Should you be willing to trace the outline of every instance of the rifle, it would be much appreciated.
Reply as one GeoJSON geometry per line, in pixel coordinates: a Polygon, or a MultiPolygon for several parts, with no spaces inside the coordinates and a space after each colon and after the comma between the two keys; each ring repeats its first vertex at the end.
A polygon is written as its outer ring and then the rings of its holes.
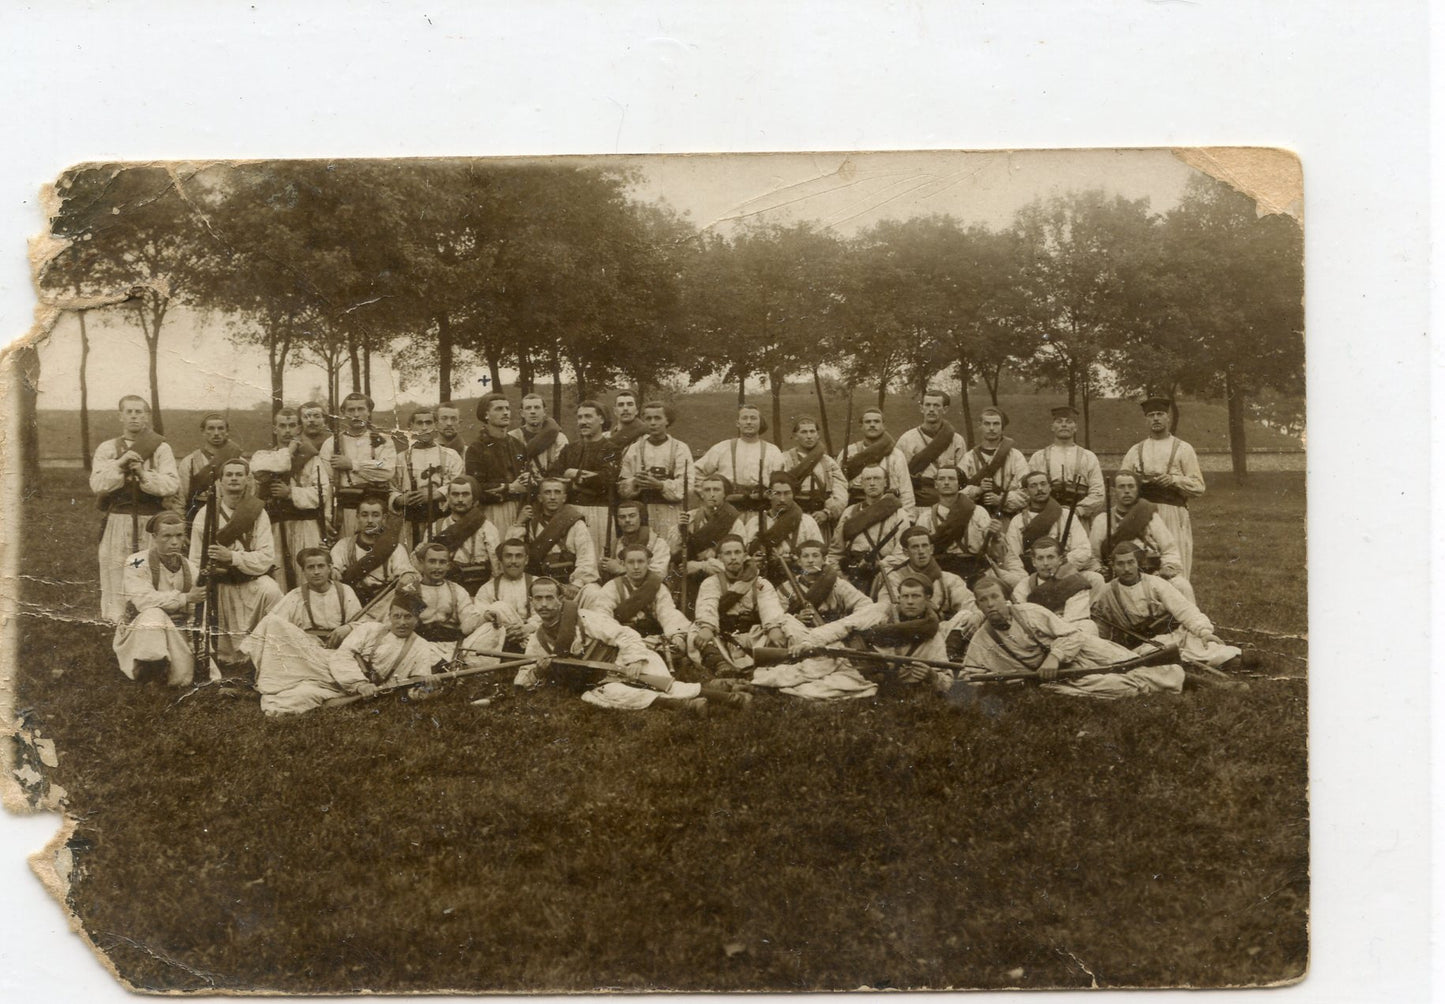
{"type": "Polygon", "coordinates": [[[848,481],[846,469],[851,442],[851,419],[853,404],[853,388],[851,384],[847,388],[848,396],[844,432],[845,444],[840,465],[846,483],[848,481]]]}
{"type": "MultiPolygon", "coordinates": [[[[514,659],[490,666],[456,670],[396,681],[380,686],[374,696],[379,696],[389,692],[448,679],[457,679],[469,676],[517,668],[537,661],[536,657],[525,659],[514,659]]],[[[322,703],[321,707],[342,707],[366,699],[361,695],[348,695],[328,699],[322,703]]]]}
{"type": "MultiPolygon", "coordinates": [[[[1156,651],[1099,667],[1086,667],[1059,669],[1057,679],[1067,679],[1084,676],[1124,672],[1145,666],[1175,664],[1179,662],[1179,649],[1173,645],[1160,646],[1156,651]]],[[[1037,680],[1041,677],[1036,669],[1011,672],[1001,672],[985,671],[966,678],[968,682],[998,682],[1016,680],[1037,680]]],[[[961,667],[976,670],[982,667],[961,667]]]]}
{"type": "MultiPolygon", "coordinates": [[[[818,655],[849,659],[862,659],[897,665],[921,665],[955,671],[965,669],[963,665],[946,661],[888,654],[848,648],[819,646],[802,650],[805,656],[818,655]]],[[[789,649],[764,646],[755,646],[752,650],[752,656],[757,666],[765,666],[788,661],[794,658],[789,649]]]]}
{"type": "MultiPolygon", "coordinates": [[[[990,553],[990,549],[996,537],[995,531],[991,527],[985,535],[980,550],[981,555],[992,569],[997,572],[998,568],[990,553]]],[[[1005,483],[1000,495],[999,511],[994,517],[1001,522],[1003,518],[1003,511],[1007,494],[1013,480],[1011,476],[1005,483]]]]}
{"type": "Polygon", "coordinates": [[[318,462],[316,474],[317,502],[316,519],[319,537],[325,547],[335,542],[331,540],[331,528],[326,521],[326,500],[323,485],[323,477],[320,464],[318,462]]]}
{"type": "Polygon", "coordinates": [[[1062,536],[1059,542],[1061,556],[1067,555],[1067,543],[1078,502],[1080,501],[1079,490],[1084,487],[1085,482],[1082,476],[1078,476],[1074,483],[1075,489],[1073,493],[1074,499],[1069,507],[1062,536]]]}
{"type": "Polygon", "coordinates": [[[1112,548],[1112,510],[1110,484],[1111,479],[1106,477],[1104,486],[1105,490],[1105,532],[1100,553],[1100,572],[1106,580],[1112,578],[1112,562],[1111,558],[1112,548]]]}
{"type": "Polygon", "coordinates": [[[801,613],[811,614],[812,618],[822,623],[821,615],[809,600],[789,562],[779,554],[776,547],[773,551],[773,557],[782,564],[788,582],[801,605],[801,613]]]}
{"type": "Polygon", "coordinates": [[[209,679],[210,669],[216,654],[216,636],[218,629],[218,611],[217,607],[218,587],[217,577],[212,566],[209,550],[215,543],[218,526],[217,471],[213,470],[203,529],[202,565],[199,574],[205,578],[206,594],[201,611],[200,650],[196,665],[209,679]]]}
{"type": "MultiPolygon", "coordinates": [[[[673,682],[670,677],[665,680],[652,676],[642,675],[632,675],[622,670],[620,666],[614,663],[569,656],[554,656],[533,657],[524,661],[535,662],[543,658],[547,659],[553,664],[569,668],[587,669],[602,673],[622,676],[627,680],[661,692],[666,692],[673,682]]],[[[514,653],[503,652],[474,648],[466,648],[461,651],[473,654],[502,658],[514,657],[514,653]]]]}
{"type": "MultiPolygon", "coordinates": [[[[680,610],[686,615],[688,604],[688,584],[689,577],[688,566],[690,543],[690,514],[688,521],[680,526],[680,534],[682,546],[681,577],[681,599],[680,610]]],[[[682,509],[684,513],[688,512],[689,485],[691,464],[689,463],[684,466],[683,478],[682,509]]]]}

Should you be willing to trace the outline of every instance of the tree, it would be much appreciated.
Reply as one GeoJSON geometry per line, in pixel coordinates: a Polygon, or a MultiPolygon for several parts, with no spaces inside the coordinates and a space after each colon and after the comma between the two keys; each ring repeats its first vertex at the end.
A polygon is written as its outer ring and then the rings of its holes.
{"type": "Polygon", "coordinates": [[[81,457],[83,466],[87,473],[91,472],[93,459],[90,443],[88,404],[88,384],[87,365],[90,346],[86,324],[87,307],[75,310],[79,326],[81,349],[79,368],[81,457]]]}

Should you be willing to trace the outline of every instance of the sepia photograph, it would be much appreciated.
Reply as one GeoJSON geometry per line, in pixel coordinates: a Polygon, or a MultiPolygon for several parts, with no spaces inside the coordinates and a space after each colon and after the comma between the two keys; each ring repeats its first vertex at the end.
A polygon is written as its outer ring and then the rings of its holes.
{"type": "Polygon", "coordinates": [[[67,831],[47,864],[51,886],[123,985],[142,991],[286,993],[898,990],[1272,986],[1300,981],[1311,962],[1303,165],[1286,149],[1222,147],[79,163],[45,190],[46,231],[30,245],[42,335],[9,348],[22,463],[19,551],[14,775],[27,805],[64,812],[67,831]]]}

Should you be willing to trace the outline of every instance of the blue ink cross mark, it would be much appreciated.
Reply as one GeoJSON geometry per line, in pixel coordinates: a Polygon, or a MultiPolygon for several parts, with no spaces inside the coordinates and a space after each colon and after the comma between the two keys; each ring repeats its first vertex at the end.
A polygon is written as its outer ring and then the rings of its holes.
{"type": "Polygon", "coordinates": [[[491,382],[489,375],[483,375],[477,379],[482,384],[483,388],[489,386],[491,382]]]}
{"type": "Polygon", "coordinates": [[[139,568],[144,562],[144,558],[137,557],[132,559],[130,563],[131,567],[139,568]]]}

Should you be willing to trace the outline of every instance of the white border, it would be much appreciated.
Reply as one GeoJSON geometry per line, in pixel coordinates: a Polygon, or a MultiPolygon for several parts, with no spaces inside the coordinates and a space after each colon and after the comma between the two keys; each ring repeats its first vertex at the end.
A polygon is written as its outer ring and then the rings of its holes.
{"type": "MultiPolygon", "coordinates": [[[[9,5],[0,13],[0,75],[6,155],[0,168],[0,313],[6,338],[28,327],[31,302],[21,239],[39,228],[35,189],[72,161],[101,158],[522,153],[1247,144],[1292,146],[1302,154],[1306,181],[1310,393],[1314,939],[1310,979],[1266,1000],[1422,1000],[1428,992],[1428,706],[1425,565],[1428,511],[1419,460],[1426,455],[1427,81],[1428,9],[1421,3],[1358,4],[1334,0],[1008,4],[777,4],[541,3],[506,9],[461,3],[148,3],[9,5]]],[[[21,864],[52,832],[45,819],[0,821],[0,997],[87,1001],[123,999],[21,864]]]]}

